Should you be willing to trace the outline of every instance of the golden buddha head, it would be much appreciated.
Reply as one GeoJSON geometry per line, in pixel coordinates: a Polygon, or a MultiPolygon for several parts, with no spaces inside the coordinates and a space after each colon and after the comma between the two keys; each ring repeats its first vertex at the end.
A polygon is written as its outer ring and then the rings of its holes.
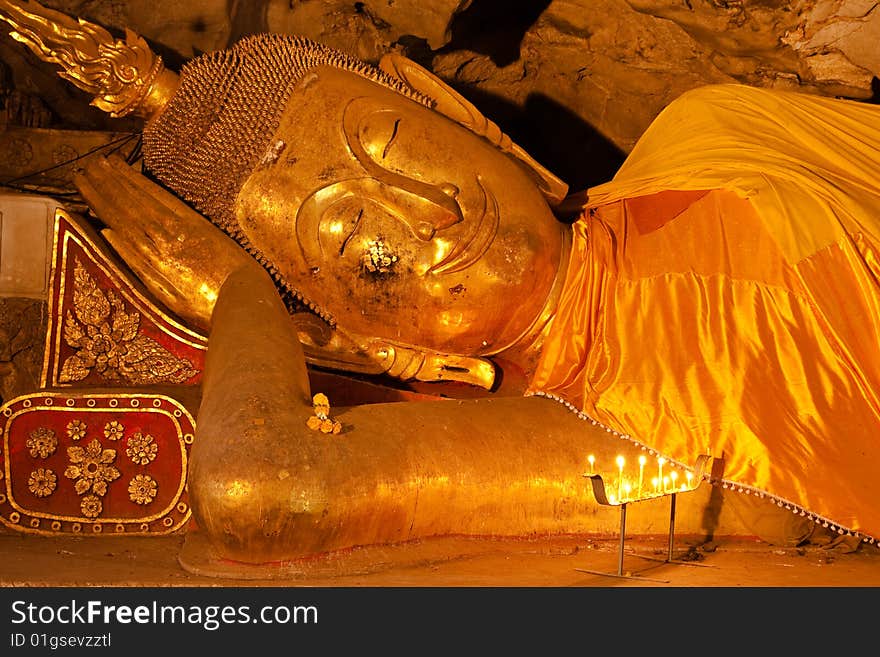
{"type": "Polygon", "coordinates": [[[145,163],[151,172],[231,234],[345,337],[343,347],[305,332],[304,343],[338,353],[353,349],[384,361],[392,349],[475,357],[494,355],[517,343],[539,317],[556,279],[564,251],[565,231],[550,207],[565,195],[566,186],[531,159],[469,103],[439,79],[404,57],[388,56],[376,69],[305,39],[264,34],[190,63],[183,71],[180,88],[162,113],[150,121],[145,131],[145,163]]]}
{"type": "Polygon", "coordinates": [[[429,72],[402,56],[386,56],[377,69],[305,38],[262,34],[243,40],[230,49],[204,55],[186,64],[173,91],[166,75],[157,95],[143,80],[137,94],[148,99],[144,135],[145,170],[231,235],[272,273],[283,288],[325,321],[316,324],[301,313],[294,314],[311,360],[362,371],[386,371],[404,378],[455,378],[491,385],[491,367],[481,358],[504,352],[535,330],[565,259],[566,231],[550,209],[566,195],[567,187],[525,153],[465,99],[429,72]]]}
{"type": "Polygon", "coordinates": [[[514,342],[527,330],[542,308],[558,271],[564,234],[541,192],[520,165],[484,139],[438,113],[390,89],[344,69],[322,66],[312,70],[289,100],[263,160],[246,179],[235,201],[235,219],[248,241],[275,265],[294,286],[331,316],[347,332],[454,354],[479,355],[496,353],[514,342]]]}

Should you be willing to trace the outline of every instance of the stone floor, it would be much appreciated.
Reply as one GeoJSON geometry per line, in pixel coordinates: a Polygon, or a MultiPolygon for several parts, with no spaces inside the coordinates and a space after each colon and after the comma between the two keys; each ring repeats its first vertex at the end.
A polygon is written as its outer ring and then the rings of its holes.
{"type": "Polygon", "coordinates": [[[706,539],[689,536],[675,537],[672,562],[668,561],[668,536],[626,537],[622,569],[624,577],[619,577],[619,539],[606,537],[562,536],[512,540],[452,537],[432,539],[394,546],[367,547],[262,569],[244,569],[233,563],[215,563],[214,576],[199,575],[182,568],[178,559],[185,541],[182,535],[154,538],[72,538],[0,534],[0,587],[86,586],[211,587],[237,586],[386,587],[880,587],[880,547],[841,540],[790,547],[773,546],[758,539],[743,537],[706,539]]]}

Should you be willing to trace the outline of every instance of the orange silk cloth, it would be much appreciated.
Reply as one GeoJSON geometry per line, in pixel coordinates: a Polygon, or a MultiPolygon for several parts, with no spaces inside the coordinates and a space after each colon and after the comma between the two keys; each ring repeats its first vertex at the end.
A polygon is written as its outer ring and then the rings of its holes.
{"type": "Polygon", "coordinates": [[[822,521],[875,538],[880,534],[880,106],[722,84],[689,92],[660,113],[611,182],[589,190],[590,206],[573,228],[573,249],[562,298],[529,391],[565,400],[602,424],[686,466],[706,452],[725,456],[724,480],[768,494],[822,521]]]}

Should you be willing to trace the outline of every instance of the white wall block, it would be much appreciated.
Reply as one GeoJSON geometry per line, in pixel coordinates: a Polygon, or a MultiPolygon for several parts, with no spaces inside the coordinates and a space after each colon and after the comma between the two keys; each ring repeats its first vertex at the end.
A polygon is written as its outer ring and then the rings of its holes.
{"type": "Polygon", "coordinates": [[[57,201],[48,197],[24,194],[4,193],[0,195],[0,297],[47,298],[55,210],[60,206],[57,201]]]}

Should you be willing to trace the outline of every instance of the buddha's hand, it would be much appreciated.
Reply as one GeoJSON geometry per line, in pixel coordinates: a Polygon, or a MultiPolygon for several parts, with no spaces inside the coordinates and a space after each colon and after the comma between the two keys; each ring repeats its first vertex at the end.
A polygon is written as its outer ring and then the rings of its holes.
{"type": "Polygon", "coordinates": [[[154,296],[172,311],[195,327],[206,330],[210,327],[211,315],[221,286],[231,272],[243,266],[258,266],[233,240],[182,201],[135,170],[117,155],[104,158],[91,158],[73,179],[85,201],[101,222],[107,226],[101,233],[154,296]]]}

